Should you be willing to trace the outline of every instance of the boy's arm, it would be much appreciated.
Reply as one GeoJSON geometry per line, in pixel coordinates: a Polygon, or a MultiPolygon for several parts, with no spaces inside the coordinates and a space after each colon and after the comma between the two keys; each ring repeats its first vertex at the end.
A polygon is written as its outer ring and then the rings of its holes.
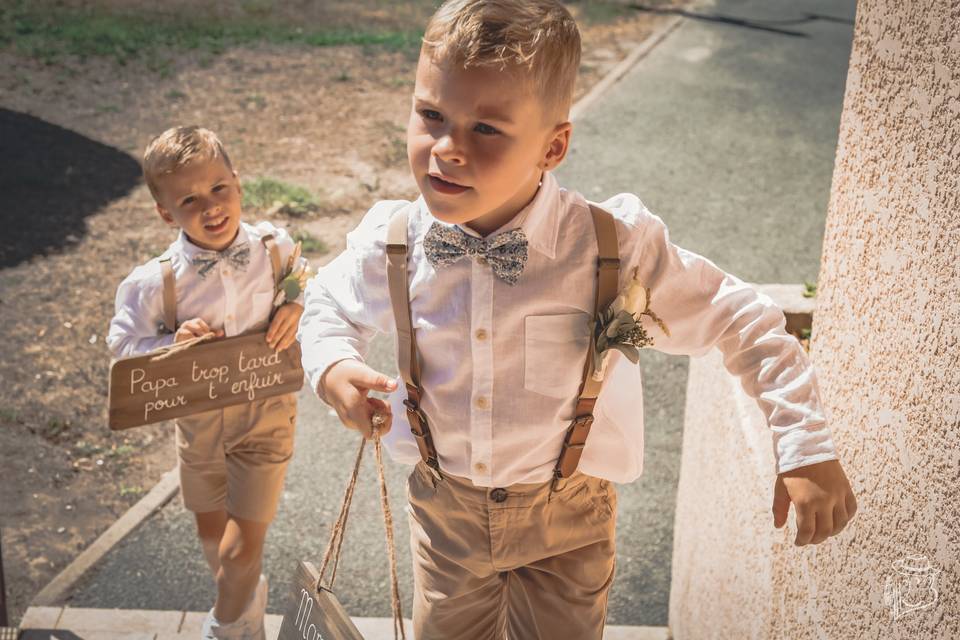
{"type": "Polygon", "coordinates": [[[323,375],[331,366],[344,359],[353,359],[363,363],[369,342],[377,332],[393,331],[393,316],[387,287],[385,253],[387,226],[390,216],[402,205],[397,202],[380,202],[367,213],[356,229],[347,234],[347,247],[339,256],[318,271],[306,286],[303,316],[300,322],[297,338],[301,344],[304,369],[312,388],[325,402],[330,403],[319,386],[323,375]]]}
{"type": "Polygon", "coordinates": [[[115,302],[115,314],[110,323],[106,342],[113,356],[117,358],[140,355],[174,343],[173,333],[159,334],[159,326],[163,319],[162,296],[162,283],[158,269],[153,269],[155,262],[137,268],[122,282],[117,291],[115,302]]]}
{"type": "Polygon", "coordinates": [[[715,346],[721,350],[725,369],[739,378],[744,391],[758,402],[772,432],[778,474],[801,467],[838,458],[820,402],[815,371],[799,341],[785,331],[785,317],[781,309],[768,297],[736,277],[723,271],[707,258],[686,250],[670,242],[668,229],[661,219],[640,205],[636,243],[627,264],[638,266],[637,278],[650,289],[650,308],[667,324],[668,337],[649,316],[642,316],[642,325],[653,339],[653,348],[667,353],[695,356],[704,355],[715,346]]]}

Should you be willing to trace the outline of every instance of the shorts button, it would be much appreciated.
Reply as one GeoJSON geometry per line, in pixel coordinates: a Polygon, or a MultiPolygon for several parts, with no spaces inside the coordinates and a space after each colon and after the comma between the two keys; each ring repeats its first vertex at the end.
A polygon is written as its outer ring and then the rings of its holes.
{"type": "Polygon", "coordinates": [[[507,498],[507,491],[502,488],[496,488],[491,491],[490,496],[495,502],[500,503],[504,502],[507,498]]]}

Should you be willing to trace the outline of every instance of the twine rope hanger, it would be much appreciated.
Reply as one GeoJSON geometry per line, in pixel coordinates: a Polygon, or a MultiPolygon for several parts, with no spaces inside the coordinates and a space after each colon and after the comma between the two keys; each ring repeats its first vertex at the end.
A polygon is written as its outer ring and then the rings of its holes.
{"type": "MultiPolygon", "coordinates": [[[[373,422],[373,435],[374,451],[379,483],[381,509],[384,517],[385,535],[391,574],[391,606],[393,618],[394,638],[405,640],[398,576],[392,513],[389,505],[382,458],[382,448],[378,428],[385,420],[381,415],[375,414],[373,422]]],[[[362,437],[350,478],[344,493],[339,514],[331,532],[330,538],[319,569],[315,592],[323,588],[332,591],[338,569],[349,511],[352,502],[364,450],[367,440],[362,437]],[[328,568],[332,569],[329,581],[323,579],[328,568]]]]}

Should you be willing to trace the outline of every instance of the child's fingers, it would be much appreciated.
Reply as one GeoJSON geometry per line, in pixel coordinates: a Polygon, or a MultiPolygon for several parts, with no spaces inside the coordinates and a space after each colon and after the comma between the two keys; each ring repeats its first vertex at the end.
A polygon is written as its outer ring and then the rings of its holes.
{"type": "Polygon", "coordinates": [[[394,391],[397,387],[396,381],[387,375],[378,372],[367,366],[363,366],[350,378],[350,382],[355,386],[362,389],[373,390],[388,393],[394,391]]]}
{"type": "Polygon", "coordinates": [[[291,314],[287,313],[282,314],[278,313],[275,317],[267,333],[266,339],[271,348],[276,349],[278,344],[284,339],[293,326],[293,318],[291,314]]]}
{"type": "Polygon", "coordinates": [[[371,432],[375,430],[378,435],[382,436],[388,433],[392,426],[392,413],[390,405],[386,402],[377,398],[367,398],[367,403],[370,410],[371,432]]]}
{"type": "Polygon", "coordinates": [[[289,326],[285,333],[278,342],[275,348],[278,351],[282,351],[290,347],[296,340],[296,326],[289,326]]]}
{"type": "Polygon", "coordinates": [[[816,532],[817,522],[815,509],[811,506],[794,503],[795,512],[796,516],[797,530],[795,541],[795,546],[802,546],[811,542],[816,532]]]}

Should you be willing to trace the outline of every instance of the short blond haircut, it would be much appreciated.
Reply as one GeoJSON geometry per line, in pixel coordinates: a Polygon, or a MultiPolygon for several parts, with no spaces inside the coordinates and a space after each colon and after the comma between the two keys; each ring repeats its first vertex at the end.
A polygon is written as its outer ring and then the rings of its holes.
{"type": "Polygon", "coordinates": [[[143,174],[149,189],[155,200],[159,202],[157,182],[159,177],[170,174],[198,159],[207,160],[217,158],[222,158],[227,167],[232,170],[232,165],[220,139],[210,130],[197,126],[179,126],[168,129],[153,139],[146,148],[143,161],[143,174]]]}
{"type": "Polygon", "coordinates": [[[544,108],[545,115],[563,121],[569,116],[581,54],[581,37],[575,21],[560,0],[448,0],[436,12],[428,23],[423,40],[423,52],[437,62],[454,64],[463,68],[478,67],[512,68],[520,70],[530,81],[544,108]]]}

